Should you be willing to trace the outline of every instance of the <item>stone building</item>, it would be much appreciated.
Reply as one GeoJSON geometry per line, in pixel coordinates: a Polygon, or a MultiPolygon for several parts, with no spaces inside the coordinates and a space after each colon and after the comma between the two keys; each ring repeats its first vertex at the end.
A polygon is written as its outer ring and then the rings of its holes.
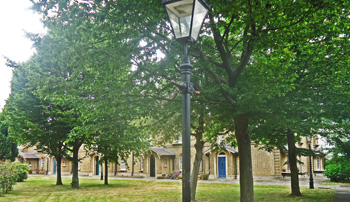
{"type": "MultiPolygon", "coordinates": [[[[111,162],[107,165],[108,169],[109,175],[126,176],[155,177],[169,176],[172,173],[177,172],[182,170],[182,142],[181,140],[161,146],[153,146],[149,148],[148,152],[140,156],[130,156],[125,162],[119,158],[118,164],[111,162]]],[[[200,173],[209,174],[209,179],[220,178],[236,179],[239,175],[239,161],[238,150],[222,143],[217,147],[211,148],[210,144],[206,143],[203,150],[203,158],[200,168],[200,173]]],[[[288,163],[288,153],[287,149],[283,151],[277,150],[270,152],[260,149],[260,145],[251,145],[252,153],[253,176],[276,176],[287,175],[291,172],[288,163]]],[[[49,174],[55,174],[57,171],[57,165],[55,157],[37,151],[34,146],[29,148],[20,148],[19,154],[17,160],[30,166],[33,171],[41,170],[49,174]]],[[[83,176],[89,176],[100,175],[104,170],[104,165],[100,165],[101,154],[94,152],[87,152],[82,146],[79,152],[79,162],[78,164],[79,174],[83,176]]],[[[312,167],[314,174],[324,172],[324,155],[319,150],[318,136],[316,134],[310,143],[313,150],[315,151],[316,155],[312,157],[312,167]]],[[[301,156],[297,156],[299,173],[308,173],[310,168],[309,157],[301,156]]],[[[72,163],[67,157],[63,157],[61,165],[62,175],[69,175],[72,171],[72,163]]],[[[300,148],[304,148],[308,149],[309,145],[305,137],[295,145],[300,148]]],[[[194,143],[195,139],[191,138],[191,160],[194,161],[195,153],[194,143]]]]}

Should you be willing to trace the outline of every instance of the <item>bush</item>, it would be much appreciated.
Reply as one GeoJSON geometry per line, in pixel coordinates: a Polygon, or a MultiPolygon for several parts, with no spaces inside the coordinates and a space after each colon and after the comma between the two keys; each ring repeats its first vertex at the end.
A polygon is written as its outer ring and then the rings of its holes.
{"type": "Polygon", "coordinates": [[[5,194],[9,191],[12,190],[12,186],[16,183],[16,169],[14,164],[10,162],[7,161],[5,162],[0,163],[0,193],[5,194]]]}
{"type": "Polygon", "coordinates": [[[323,174],[333,182],[349,182],[350,180],[350,167],[349,163],[334,163],[336,164],[331,164],[327,165],[323,174]]]}
{"type": "Polygon", "coordinates": [[[208,180],[209,178],[209,174],[202,174],[201,177],[202,180],[208,180]]]}
{"type": "Polygon", "coordinates": [[[8,191],[12,190],[13,184],[14,186],[16,182],[22,182],[29,177],[28,176],[27,172],[28,174],[29,169],[28,165],[24,164],[16,163],[12,163],[9,161],[5,161],[7,162],[1,162],[0,165],[0,196],[2,192],[2,194],[6,194],[8,191]]]}
{"type": "Polygon", "coordinates": [[[16,182],[22,182],[26,179],[28,178],[28,173],[30,169],[28,165],[26,164],[15,163],[16,171],[16,182]]]}

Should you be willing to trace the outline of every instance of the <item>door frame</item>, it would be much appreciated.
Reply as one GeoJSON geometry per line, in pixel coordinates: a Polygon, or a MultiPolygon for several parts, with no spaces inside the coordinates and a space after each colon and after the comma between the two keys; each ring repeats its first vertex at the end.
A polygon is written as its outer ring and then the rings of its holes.
{"type": "Polygon", "coordinates": [[[224,152],[220,152],[222,153],[218,154],[217,158],[218,170],[218,178],[227,178],[227,158],[225,153],[224,152]],[[219,158],[223,158],[225,163],[224,168],[225,170],[224,177],[220,177],[220,169],[221,167],[219,163],[219,158]]]}
{"type": "Polygon", "coordinates": [[[99,159],[100,161],[99,156],[95,156],[94,160],[95,164],[95,175],[99,175],[100,174],[99,165],[99,159]]]}
{"type": "Polygon", "coordinates": [[[150,165],[149,170],[150,168],[149,172],[150,170],[149,175],[151,177],[156,177],[156,160],[154,156],[154,155],[151,154],[149,160],[150,160],[150,164],[148,165],[150,165]],[[152,157],[154,162],[153,166],[154,168],[153,167],[154,172],[154,176],[152,176],[152,171],[151,173],[152,169],[152,157]]]}
{"type": "Polygon", "coordinates": [[[53,164],[53,174],[56,174],[57,172],[57,162],[55,158],[53,158],[54,163],[53,164]]]}

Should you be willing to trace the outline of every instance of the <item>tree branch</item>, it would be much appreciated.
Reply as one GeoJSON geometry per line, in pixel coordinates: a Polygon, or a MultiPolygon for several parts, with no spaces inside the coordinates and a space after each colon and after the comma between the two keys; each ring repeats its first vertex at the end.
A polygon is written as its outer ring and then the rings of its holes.
{"type": "Polygon", "coordinates": [[[303,16],[295,22],[292,22],[288,25],[278,27],[267,29],[263,29],[264,32],[271,31],[272,31],[285,28],[293,26],[301,22],[307,17],[312,14],[316,12],[323,7],[321,6],[315,9],[315,10],[308,13],[304,16],[303,16]]]}

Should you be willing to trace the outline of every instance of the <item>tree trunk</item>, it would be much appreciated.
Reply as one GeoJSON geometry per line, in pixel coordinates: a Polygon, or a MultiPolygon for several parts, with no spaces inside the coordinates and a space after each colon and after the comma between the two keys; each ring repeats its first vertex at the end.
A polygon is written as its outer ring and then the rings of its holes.
{"type": "Polygon", "coordinates": [[[200,166],[201,160],[202,162],[203,153],[204,143],[202,139],[202,133],[197,133],[195,137],[196,137],[195,150],[196,148],[195,159],[193,165],[192,175],[191,186],[191,200],[194,201],[195,201],[195,199],[198,177],[200,166]]]}
{"type": "Polygon", "coordinates": [[[79,184],[78,169],[78,159],[79,161],[78,156],[79,149],[81,145],[82,144],[77,144],[73,146],[73,153],[72,170],[72,188],[79,188],[79,184]]]}
{"type": "Polygon", "coordinates": [[[288,153],[289,163],[291,171],[291,191],[292,191],[291,195],[294,196],[302,196],[301,192],[300,191],[299,184],[298,171],[297,166],[296,151],[294,135],[289,128],[287,131],[288,153]]]}
{"type": "Polygon", "coordinates": [[[240,202],[254,202],[254,198],[253,175],[252,168],[251,147],[251,143],[250,136],[248,130],[248,120],[244,115],[240,115],[235,118],[235,132],[238,145],[239,157],[240,165],[239,163],[240,175],[240,202]]]}
{"type": "Polygon", "coordinates": [[[108,185],[108,160],[106,156],[105,157],[104,161],[105,165],[105,177],[104,184],[107,185],[108,185]]]}
{"type": "Polygon", "coordinates": [[[61,172],[61,168],[62,156],[58,155],[56,157],[55,155],[57,169],[56,178],[56,185],[63,185],[62,181],[61,172]]]}
{"type": "Polygon", "coordinates": [[[117,174],[117,170],[118,160],[118,155],[115,159],[115,167],[114,176],[118,175],[117,174]]]}

